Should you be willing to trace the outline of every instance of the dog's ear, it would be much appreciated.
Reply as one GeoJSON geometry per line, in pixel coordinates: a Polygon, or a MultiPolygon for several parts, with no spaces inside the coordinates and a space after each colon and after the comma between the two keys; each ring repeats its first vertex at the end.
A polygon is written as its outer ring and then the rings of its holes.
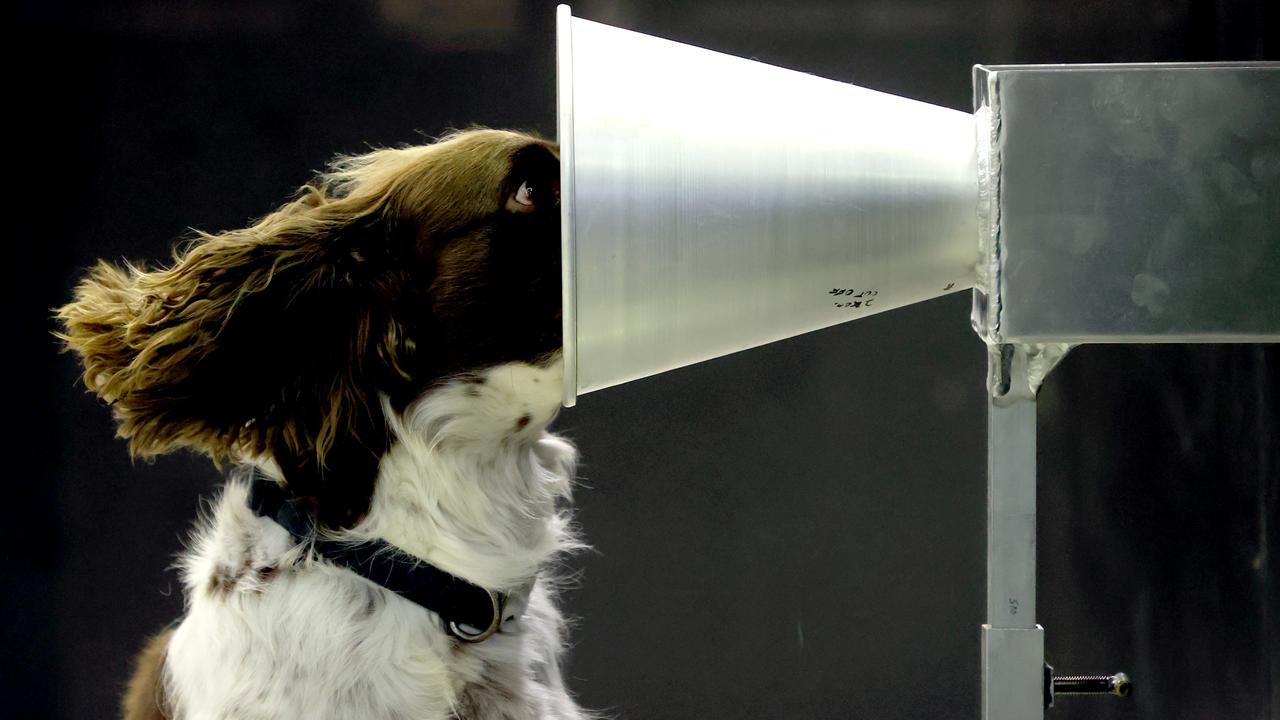
{"type": "Polygon", "coordinates": [[[205,452],[217,460],[274,456],[295,492],[316,498],[322,521],[339,526],[355,521],[366,509],[378,461],[389,442],[378,391],[405,375],[405,357],[414,343],[395,313],[410,272],[403,255],[414,240],[398,232],[389,181],[343,186],[368,166],[351,163],[317,184],[304,187],[297,198],[248,228],[198,237],[166,268],[150,270],[99,263],[76,288],[74,300],[58,310],[65,345],[82,357],[86,386],[110,404],[133,454],[147,457],[184,446],[205,452]],[[325,481],[341,475],[341,483],[325,481]]]}

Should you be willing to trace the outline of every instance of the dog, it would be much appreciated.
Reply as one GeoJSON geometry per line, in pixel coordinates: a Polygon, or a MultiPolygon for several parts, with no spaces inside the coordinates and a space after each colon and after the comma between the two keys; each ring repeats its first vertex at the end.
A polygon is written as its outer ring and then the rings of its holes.
{"type": "Polygon", "coordinates": [[[588,717],[566,690],[558,664],[566,643],[566,622],[556,605],[558,567],[566,554],[581,547],[568,510],[577,454],[572,444],[546,430],[561,405],[562,337],[558,148],[546,140],[516,132],[475,128],[430,143],[340,158],[281,207],[245,229],[198,235],[165,268],[151,269],[99,262],[75,289],[73,301],[58,310],[61,340],[83,361],[85,385],[112,407],[120,435],[137,457],[190,448],[234,469],[178,561],[185,593],[185,616],[145,645],[121,704],[125,719],[193,720],[270,718],[573,719],[588,717]]]}

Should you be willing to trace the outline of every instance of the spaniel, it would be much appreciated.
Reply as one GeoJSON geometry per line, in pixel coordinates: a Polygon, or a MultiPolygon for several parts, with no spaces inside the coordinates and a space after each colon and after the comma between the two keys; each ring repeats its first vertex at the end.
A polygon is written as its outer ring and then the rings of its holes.
{"type": "Polygon", "coordinates": [[[198,236],[166,267],[154,269],[99,263],[78,286],[73,301],[58,310],[62,340],[82,359],[85,385],[109,404],[132,454],[144,457],[188,447],[234,469],[179,560],[185,594],[185,615],[146,644],[122,702],[125,718],[216,719],[585,718],[565,689],[558,662],[565,643],[565,622],[555,605],[557,560],[579,546],[567,510],[577,453],[570,443],[547,432],[561,401],[561,288],[558,148],[520,133],[484,129],[457,133],[432,144],[342,158],[284,205],[247,228],[198,236]]]}

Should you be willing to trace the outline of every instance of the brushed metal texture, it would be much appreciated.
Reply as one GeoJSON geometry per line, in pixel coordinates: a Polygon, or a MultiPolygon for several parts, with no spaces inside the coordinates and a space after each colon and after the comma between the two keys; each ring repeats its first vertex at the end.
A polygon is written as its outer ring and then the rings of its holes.
{"type": "Polygon", "coordinates": [[[558,21],[559,102],[565,283],[566,406],[577,395],[974,286],[978,253],[975,133],[972,115],[576,18],[562,5],[558,21]]]}
{"type": "Polygon", "coordinates": [[[983,136],[981,186],[986,279],[975,294],[975,326],[990,343],[1273,342],[1280,340],[1280,86],[1280,62],[1047,66],[976,66],[974,74],[975,104],[983,136]]]}

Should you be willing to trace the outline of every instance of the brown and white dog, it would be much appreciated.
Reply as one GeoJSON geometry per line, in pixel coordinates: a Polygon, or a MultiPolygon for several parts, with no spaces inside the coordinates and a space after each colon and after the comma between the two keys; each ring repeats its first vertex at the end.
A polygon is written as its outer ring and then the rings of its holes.
{"type": "Polygon", "coordinates": [[[238,466],[180,560],[186,595],[186,615],[147,645],[123,703],[127,719],[322,718],[583,718],[563,685],[558,665],[566,626],[554,603],[556,557],[577,546],[566,511],[577,453],[569,443],[546,432],[561,400],[560,239],[556,146],[525,134],[473,129],[424,146],[382,150],[342,159],[288,203],[248,228],[198,237],[167,268],[150,270],[101,263],[88,274],[60,314],[63,341],[83,359],[85,383],[111,405],[132,453],[146,457],[186,446],[238,466]]]}

